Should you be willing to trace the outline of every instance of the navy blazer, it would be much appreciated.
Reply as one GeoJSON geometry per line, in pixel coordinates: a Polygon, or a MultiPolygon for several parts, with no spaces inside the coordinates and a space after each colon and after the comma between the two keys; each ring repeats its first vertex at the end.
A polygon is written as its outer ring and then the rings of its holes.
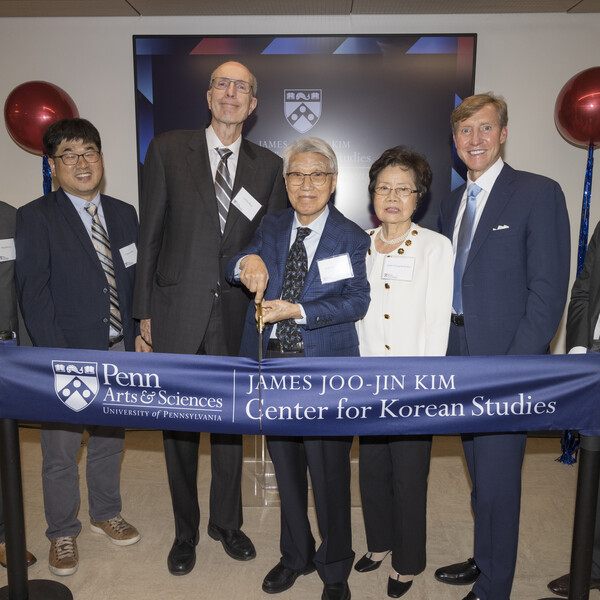
{"type": "MultiPolygon", "coordinates": [[[[365,256],[370,244],[369,236],[354,223],[342,215],[331,203],[329,214],[320,241],[306,277],[298,302],[302,304],[306,315],[306,325],[300,325],[306,356],[359,356],[359,351],[355,322],[366,314],[370,300],[370,288],[367,280],[365,256]],[[326,284],[321,283],[318,266],[318,261],[346,253],[350,256],[353,272],[353,277],[326,284]]],[[[249,245],[229,262],[226,273],[228,281],[233,282],[233,273],[239,258],[249,254],[257,254],[264,260],[269,273],[269,281],[264,296],[265,300],[279,299],[281,295],[294,215],[292,208],[265,216],[249,245]]],[[[246,314],[240,355],[255,358],[258,352],[258,337],[255,318],[255,304],[251,303],[246,314]]],[[[269,323],[265,327],[263,342],[265,352],[273,325],[269,323]]]]}
{"type": "MultiPolygon", "coordinates": [[[[569,280],[570,256],[570,228],[564,195],[558,183],[545,177],[513,169],[506,163],[495,182],[475,232],[465,268],[462,284],[465,330],[470,355],[545,354],[563,315],[569,280]]],[[[442,233],[452,240],[458,209],[466,187],[462,186],[441,204],[442,233]]]]}
{"type": "MultiPolygon", "coordinates": [[[[104,350],[108,349],[110,305],[107,280],[91,240],[80,217],[65,193],[60,188],[18,209],[15,244],[17,254],[16,265],[17,287],[25,324],[35,346],[93,349],[104,350]]],[[[101,201],[111,246],[124,333],[125,348],[133,351],[136,329],[132,314],[132,303],[135,266],[125,267],[120,250],[137,242],[138,221],[134,206],[101,194],[101,201]]]]}

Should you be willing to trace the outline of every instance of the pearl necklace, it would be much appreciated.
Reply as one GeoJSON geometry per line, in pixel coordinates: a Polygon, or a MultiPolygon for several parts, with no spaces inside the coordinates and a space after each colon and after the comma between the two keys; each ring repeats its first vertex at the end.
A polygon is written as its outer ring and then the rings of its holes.
{"type": "Polygon", "coordinates": [[[379,234],[380,240],[385,244],[391,245],[394,244],[400,244],[404,242],[408,236],[411,231],[412,221],[407,231],[402,235],[400,237],[389,240],[386,239],[383,234],[383,229],[380,229],[379,234]]]}

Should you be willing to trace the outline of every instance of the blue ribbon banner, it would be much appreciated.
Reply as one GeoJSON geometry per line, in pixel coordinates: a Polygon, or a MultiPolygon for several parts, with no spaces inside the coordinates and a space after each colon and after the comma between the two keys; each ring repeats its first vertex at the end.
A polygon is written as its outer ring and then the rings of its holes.
{"type": "Polygon", "coordinates": [[[253,360],[243,358],[0,346],[0,418],[107,425],[141,428],[280,435],[424,434],[578,429],[586,435],[600,435],[600,354],[580,355],[406,358],[305,358],[264,360],[261,367],[262,407],[259,398],[258,364],[253,360]]]}

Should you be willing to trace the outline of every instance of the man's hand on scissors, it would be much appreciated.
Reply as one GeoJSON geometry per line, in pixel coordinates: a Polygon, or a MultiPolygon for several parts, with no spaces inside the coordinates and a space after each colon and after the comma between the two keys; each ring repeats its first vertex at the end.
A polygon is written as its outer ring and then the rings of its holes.
{"type": "Polygon", "coordinates": [[[255,303],[261,303],[269,278],[268,271],[264,262],[258,255],[251,254],[243,258],[240,263],[240,280],[250,292],[255,293],[255,303]]]}

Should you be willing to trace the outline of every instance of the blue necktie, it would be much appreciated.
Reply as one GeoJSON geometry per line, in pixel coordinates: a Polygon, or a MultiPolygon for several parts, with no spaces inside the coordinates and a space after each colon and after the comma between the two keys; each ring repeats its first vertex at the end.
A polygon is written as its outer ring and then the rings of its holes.
{"type": "Polygon", "coordinates": [[[476,199],[482,188],[473,182],[469,187],[467,195],[467,202],[460,227],[458,235],[455,261],[454,266],[454,284],[453,307],[457,314],[463,314],[462,293],[462,280],[473,236],[474,232],[474,227],[477,205],[476,199]]]}

